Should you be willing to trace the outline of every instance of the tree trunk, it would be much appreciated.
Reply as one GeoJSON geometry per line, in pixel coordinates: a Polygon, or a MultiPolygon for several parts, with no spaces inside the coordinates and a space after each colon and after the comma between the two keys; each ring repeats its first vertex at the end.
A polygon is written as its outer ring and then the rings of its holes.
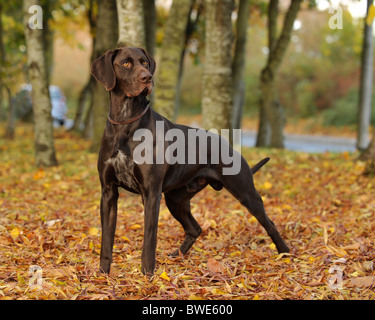
{"type": "Polygon", "coordinates": [[[35,137],[36,165],[39,167],[53,166],[57,165],[55,153],[51,109],[51,104],[49,94],[49,88],[44,44],[43,39],[43,29],[30,29],[28,24],[30,16],[28,11],[30,6],[37,4],[38,6],[38,1],[34,0],[24,0],[24,21],[26,42],[28,62],[27,61],[29,79],[32,86],[32,96],[34,116],[35,126],[35,137]]]}
{"type": "Polygon", "coordinates": [[[249,0],[240,0],[236,27],[236,37],[235,52],[233,62],[233,86],[234,90],[233,97],[233,110],[232,125],[233,129],[241,129],[242,112],[245,98],[245,84],[244,80],[245,64],[246,53],[247,31],[249,15],[249,0]]]}
{"type": "Polygon", "coordinates": [[[369,148],[365,148],[367,149],[363,151],[359,158],[359,159],[364,161],[371,160],[375,160],[375,134],[374,134],[368,147],[369,148]]]}
{"type": "MultiPolygon", "coordinates": [[[[373,79],[373,42],[372,19],[369,25],[365,17],[364,32],[363,47],[362,51],[361,72],[360,80],[359,101],[358,130],[357,149],[359,150],[363,150],[367,148],[369,144],[369,136],[368,132],[370,124],[371,118],[372,93],[373,79]]],[[[373,5],[373,0],[367,0],[367,16],[369,12],[369,8],[373,5]]]]}
{"type": "Polygon", "coordinates": [[[43,11],[43,17],[44,21],[43,26],[43,38],[45,54],[45,62],[47,74],[47,80],[49,84],[53,72],[53,68],[54,42],[54,38],[53,34],[54,32],[49,26],[48,20],[53,18],[52,14],[53,8],[53,4],[48,1],[40,1],[43,11]]]}
{"type": "Polygon", "coordinates": [[[233,0],[207,0],[205,3],[206,7],[205,62],[203,72],[203,86],[202,109],[203,127],[207,129],[215,128],[216,129],[230,129],[233,103],[232,57],[231,51],[232,47],[233,39],[231,16],[234,4],[233,0]]]}
{"type": "Polygon", "coordinates": [[[368,147],[365,151],[363,151],[359,158],[359,160],[366,161],[366,166],[364,172],[365,175],[375,175],[375,135],[374,133],[371,141],[368,147]]]}
{"type": "Polygon", "coordinates": [[[5,139],[14,139],[15,133],[15,110],[12,97],[11,91],[9,87],[5,85],[4,86],[8,94],[8,119],[4,136],[5,139]]]}
{"type": "Polygon", "coordinates": [[[185,33],[190,11],[192,4],[192,0],[174,0],[168,16],[161,48],[161,55],[159,64],[155,94],[155,109],[164,116],[170,120],[174,120],[176,115],[175,102],[178,78],[180,66],[181,54],[183,50],[185,41],[185,33]]]}
{"type": "MultiPolygon", "coordinates": [[[[268,42],[269,56],[271,55],[274,49],[277,35],[277,23],[279,11],[279,0],[270,0],[268,11],[268,42]]],[[[262,94],[259,101],[260,105],[260,111],[258,133],[256,145],[257,147],[268,146],[270,145],[271,137],[271,128],[270,123],[267,117],[265,108],[263,108],[264,103],[262,94]]],[[[264,68],[261,74],[261,85],[262,83],[262,79],[264,68]]],[[[270,85],[273,86],[273,84],[270,85]]]]}
{"type": "MultiPolygon", "coordinates": [[[[256,145],[257,147],[268,146],[270,142],[271,136],[271,130],[269,122],[268,122],[264,108],[260,107],[259,114],[259,121],[258,128],[256,145]]],[[[262,101],[262,97],[260,97],[260,101],[259,103],[261,107],[263,105],[262,101]]]]}
{"type": "Polygon", "coordinates": [[[261,90],[260,107],[264,116],[261,120],[267,120],[269,125],[260,123],[260,127],[264,130],[258,132],[257,146],[268,146],[278,148],[284,148],[284,143],[283,131],[285,120],[284,111],[277,98],[277,94],[275,90],[277,72],[280,66],[290,40],[294,23],[301,4],[302,0],[292,0],[285,18],[283,28],[278,39],[276,39],[276,27],[278,12],[278,0],[271,0],[269,5],[268,16],[269,42],[269,54],[267,63],[261,73],[260,86],[261,90]],[[270,137],[270,142],[268,143],[268,139],[260,134],[268,134],[266,128],[270,128],[271,132],[270,137]]]}
{"type": "Polygon", "coordinates": [[[147,52],[152,56],[154,56],[155,52],[156,38],[157,17],[156,12],[155,0],[143,0],[144,25],[145,31],[145,43],[147,52]]]}
{"type": "Polygon", "coordinates": [[[204,0],[202,0],[195,3],[199,6],[196,9],[196,16],[194,20],[191,19],[191,13],[194,7],[195,6],[191,6],[190,11],[188,15],[189,16],[185,32],[183,48],[181,54],[177,83],[176,88],[174,114],[174,119],[176,119],[178,115],[178,111],[180,106],[181,91],[181,87],[183,78],[184,66],[184,59],[186,52],[188,42],[192,34],[195,30],[203,10],[204,4],[204,0]]]}
{"type": "Polygon", "coordinates": [[[117,45],[119,47],[125,46],[136,47],[145,47],[145,33],[143,7],[143,2],[139,0],[116,0],[117,7],[118,21],[119,35],[117,45]]]}
{"type": "Polygon", "coordinates": [[[85,109],[89,109],[89,107],[85,107],[90,104],[92,99],[91,100],[92,94],[92,89],[95,85],[95,81],[91,76],[89,80],[81,91],[79,97],[78,102],[74,124],[71,130],[76,131],[80,131],[82,126],[83,118],[85,111],[85,109]]]}
{"type": "MultiPolygon", "coordinates": [[[[103,54],[108,50],[114,49],[116,46],[118,38],[118,26],[117,19],[116,0],[110,0],[106,1],[98,1],[98,13],[96,33],[96,39],[94,49],[94,58],[96,58],[103,54]]],[[[93,91],[93,103],[92,107],[93,123],[93,141],[90,150],[93,152],[98,152],[100,147],[102,137],[106,122],[109,103],[108,93],[100,83],[96,82],[93,91]]]]}
{"type": "MultiPolygon", "coordinates": [[[[3,37],[3,29],[2,12],[3,12],[2,8],[2,3],[0,3],[0,70],[4,70],[5,58],[4,38],[3,37]]],[[[3,74],[0,74],[0,120],[1,122],[4,118],[5,120],[4,102],[3,87],[4,89],[3,82],[3,74]]]]}
{"type": "MultiPolygon", "coordinates": [[[[96,80],[92,77],[90,72],[89,78],[86,84],[81,91],[79,97],[78,102],[74,124],[71,130],[80,131],[83,120],[83,116],[85,113],[85,109],[87,109],[86,114],[86,118],[88,113],[89,113],[91,109],[93,89],[95,86],[96,80]],[[86,104],[89,106],[85,108],[86,104]],[[89,101],[89,103],[86,102],[89,101]]],[[[94,60],[94,52],[96,37],[95,31],[96,25],[97,14],[94,14],[94,4],[98,1],[94,0],[90,0],[87,10],[87,16],[89,24],[91,37],[92,37],[92,48],[90,62],[91,64],[94,60]]]]}

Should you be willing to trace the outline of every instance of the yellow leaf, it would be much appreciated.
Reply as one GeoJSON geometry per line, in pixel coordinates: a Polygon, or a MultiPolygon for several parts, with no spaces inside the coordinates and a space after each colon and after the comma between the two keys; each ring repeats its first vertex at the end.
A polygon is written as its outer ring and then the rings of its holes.
{"type": "Polygon", "coordinates": [[[94,245],[92,241],[90,241],[89,245],[89,249],[92,250],[94,249],[94,245]]]}
{"type": "Polygon", "coordinates": [[[368,26],[372,25],[375,15],[375,6],[373,5],[371,5],[368,10],[368,13],[366,19],[366,23],[368,26]]]}
{"type": "Polygon", "coordinates": [[[360,272],[356,271],[352,273],[349,275],[352,277],[358,277],[359,273],[360,272]]]}
{"type": "Polygon", "coordinates": [[[260,295],[256,294],[253,299],[254,300],[259,300],[259,296],[260,295]]]}
{"type": "Polygon", "coordinates": [[[232,257],[236,256],[240,256],[242,253],[238,250],[233,252],[229,255],[232,257]]]}
{"type": "Polygon", "coordinates": [[[221,295],[226,294],[226,292],[222,290],[215,288],[213,289],[211,289],[211,293],[221,295]]]}
{"type": "Polygon", "coordinates": [[[126,241],[129,242],[131,241],[125,236],[122,236],[121,238],[126,241]]]}
{"type": "Polygon", "coordinates": [[[95,227],[93,227],[89,229],[88,234],[88,235],[92,236],[96,236],[99,232],[99,230],[95,227]]]}
{"type": "Polygon", "coordinates": [[[17,271],[17,279],[19,284],[21,284],[25,283],[25,281],[19,271],[17,271]]]}
{"type": "Polygon", "coordinates": [[[86,237],[87,237],[86,234],[82,233],[81,235],[81,239],[79,243],[80,244],[82,244],[86,237]]]}
{"type": "Polygon", "coordinates": [[[273,243],[272,243],[268,246],[273,250],[277,249],[276,248],[275,244],[273,243]]]}
{"type": "Polygon", "coordinates": [[[189,300],[206,300],[202,297],[200,297],[193,294],[191,294],[188,299],[189,300]]]}
{"type": "Polygon", "coordinates": [[[291,206],[287,204],[283,204],[282,207],[282,208],[287,210],[291,210],[293,208],[291,206]]]}
{"type": "Polygon", "coordinates": [[[217,226],[217,224],[215,220],[211,219],[207,220],[209,221],[211,228],[216,228],[217,226]]]}
{"type": "Polygon", "coordinates": [[[227,291],[227,292],[231,294],[232,292],[230,285],[226,282],[225,283],[225,287],[227,291]]]}
{"type": "Polygon", "coordinates": [[[327,229],[325,224],[324,223],[323,232],[323,236],[325,245],[327,245],[328,241],[328,234],[327,229]]]}
{"type": "Polygon", "coordinates": [[[61,254],[55,262],[56,264],[60,264],[63,260],[63,254],[61,254]]]}
{"type": "Polygon", "coordinates": [[[163,272],[160,276],[160,278],[164,279],[168,281],[170,281],[170,279],[168,275],[167,276],[166,272],[163,272]]]}
{"type": "Polygon", "coordinates": [[[249,223],[252,223],[257,221],[257,219],[253,216],[251,216],[248,220],[249,223]]]}
{"type": "Polygon", "coordinates": [[[347,255],[347,252],[341,248],[336,248],[332,246],[326,246],[327,250],[332,253],[336,254],[337,256],[342,257],[347,255]]]}
{"type": "Polygon", "coordinates": [[[268,190],[270,190],[272,187],[272,183],[268,182],[265,182],[263,185],[263,189],[268,190]]]}
{"type": "Polygon", "coordinates": [[[13,228],[10,233],[11,237],[14,238],[18,237],[20,234],[20,229],[16,228],[13,228]]]}
{"type": "Polygon", "coordinates": [[[196,251],[200,252],[204,251],[204,250],[196,246],[193,246],[193,247],[196,251]]]}
{"type": "Polygon", "coordinates": [[[129,229],[132,230],[140,229],[141,227],[141,225],[137,224],[132,225],[129,229]]]}

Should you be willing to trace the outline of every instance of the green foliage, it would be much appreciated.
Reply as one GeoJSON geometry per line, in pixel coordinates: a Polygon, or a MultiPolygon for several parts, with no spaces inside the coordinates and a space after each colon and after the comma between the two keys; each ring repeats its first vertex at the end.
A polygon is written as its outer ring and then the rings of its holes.
{"type": "Polygon", "coordinates": [[[0,78],[6,78],[8,87],[12,90],[23,78],[24,67],[26,62],[24,33],[22,19],[23,21],[22,7],[22,1],[19,0],[15,1],[1,1],[2,11],[1,21],[3,30],[3,42],[2,46],[4,49],[4,54],[5,60],[0,69],[0,78]]]}
{"type": "MultiPolygon", "coordinates": [[[[281,67],[278,83],[279,98],[287,113],[303,117],[309,117],[321,112],[327,118],[326,123],[354,123],[356,118],[356,89],[359,84],[359,73],[363,26],[364,21],[353,19],[343,5],[343,29],[331,30],[327,24],[332,14],[317,10],[314,0],[304,0],[304,9],[297,16],[301,23],[301,28],[294,31],[291,43],[281,67]],[[341,116],[349,120],[339,120],[341,116]]],[[[251,0],[250,8],[245,81],[246,85],[245,114],[257,112],[259,99],[259,76],[267,58],[267,27],[266,14],[269,1],[261,0],[251,0]]],[[[2,19],[4,30],[3,34],[6,62],[0,69],[0,77],[6,79],[14,95],[20,84],[25,82],[26,49],[24,39],[22,4],[21,0],[10,1],[0,0],[3,10],[2,19]]],[[[54,39],[61,39],[73,48],[84,47],[77,39],[76,32],[88,27],[89,0],[41,0],[49,25],[49,31],[53,33],[54,39]]],[[[201,71],[204,60],[204,34],[205,22],[203,10],[188,45],[181,92],[181,112],[200,112],[201,94],[201,71]]],[[[160,46],[169,9],[158,5],[157,26],[157,45],[160,46]]],[[[65,79],[66,85],[59,83],[66,93],[70,102],[75,99],[77,94],[68,92],[68,88],[79,88],[81,84],[78,80],[74,85],[65,79]]],[[[191,18],[193,21],[199,8],[200,1],[196,1],[191,18]]],[[[68,61],[59,61],[60,65],[72,63],[68,61]]],[[[65,77],[60,73],[61,80],[65,77]]],[[[98,6],[94,6],[95,13],[98,6]]],[[[82,59],[79,63],[86,63],[82,59]]]]}
{"type": "MultiPolygon", "coordinates": [[[[334,102],[333,107],[323,112],[323,117],[324,119],[323,124],[327,126],[353,126],[357,124],[358,108],[358,91],[355,87],[349,91],[347,95],[341,98],[334,102]]],[[[375,124],[375,113],[372,112],[371,120],[372,124],[375,124]]]]}
{"type": "MultiPolygon", "coordinates": [[[[362,33],[361,23],[350,16],[343,6],[343,29],[330,29],[328,23],[331,16],[328,12],[322,12],[315,10],[310,10],[300,13],[299,18],[302,23],[302,27],[294,32],[288,54],[283,64],[278,84],[281,102],[289,113],[306,117],[314,115],[318,112],[329,109],[334,106],[336,100],[345,101],[349,96],[349,91],[358,87],[362,33]]],[[[349,98],[346,104],[352,104],[349,98]]]]}

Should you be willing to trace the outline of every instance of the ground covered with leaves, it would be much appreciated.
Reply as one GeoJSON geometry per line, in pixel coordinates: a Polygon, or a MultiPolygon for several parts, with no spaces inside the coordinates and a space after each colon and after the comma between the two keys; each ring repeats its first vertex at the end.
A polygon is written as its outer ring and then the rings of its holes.
{"type": "Polygon", "coordinates": [[[32,127],[19,127],[14,141],[0,140],[0,299],[71,299],[75,300],[112,299],[322,299],[374,299],[375,275],[374,267],[375,253],[375,178],[363,175],[365,164],[354,160],[357,154],[311,154],[259,149],[247,149],[242,152],[251,166],[267,155],[272,159],[255,177],[256,186],[263,197],[267,212],[292,250],[289,254],[279,255],[260,224],[225,190],[219,192],[207,187],[192,200],[192,212],[204,230],[202,234],[187,255],[174,258],[167,255],[179,246],[184,236],[182,228],[169,213],[163,199],[160,212],[156,269],[153,278],[145,277],[140,270],[143,229],[143,206],[139,196],[121,191],[114,251],[114,261],[109,277],[98,272],[100,246],[100,221],[99,210],[100,190],[96,168],[97,155],[88,153],[89,143],[76,135],[57,130],[55,141],[59,166],[47,169],[34,168],[32,127]]]}

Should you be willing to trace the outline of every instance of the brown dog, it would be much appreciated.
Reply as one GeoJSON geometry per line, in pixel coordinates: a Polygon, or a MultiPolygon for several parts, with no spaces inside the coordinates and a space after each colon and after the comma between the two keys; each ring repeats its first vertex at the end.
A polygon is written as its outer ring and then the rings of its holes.
{"type": "MultiPolygon", "coordinates": [[[[171,255],[186,254],[202,231],[199,225],[190,212],[190,199],[209,184],[215,189],[220,190],[223,186],[253,214],[265,229],[275,244],[279,253],[289,251],[274,224],[267,216],[260,196],[254,187],[252,171],[243,157],[233,150],[223,138],[205,131],[174,124],[154,111],[150,106],[146,96],[151,93],[153,85],[153,75],[156,67],[155,62],[142,48],[120,48],[106,53],[93,62],[91,71],[95,78],[110,92],[110,106],[98,160],[98,168],[102,191],[100,210],[101,214],[102,234],[100,265],[102,271],[109,273],[111,265],[117,213],[118,188],[121,187],[133,193],[141,194],[144,206],[144,235],[142,257],[142,272],[152,274],[155,267],[155,256],[160,199],[164,192],[167,207],[171,213],[183,226],[185,233],[185,238],[181,246],[171,255]],[[226,149],[239,160],[237,164],[238,170],[232,174],[225,174],[226,169],[230,172],[230,163],[216,157],[226,149]],[[167,138],[167,133],[161,142],[158,137],[160,131],[173,133],[173,139],[167,138]],[[191,144],[197,142],[202,132],[211,143],[191,144]],[[170,154],[166,153],[160,157],[160,150],[169,150],[170,154]],[[179,143],[185,138],[190,142],[183,144],[179,143]],[[148,146],[145,139],[150,137],[148,146]],[[195,140],[188,140],[195,135],[195,140]],[[177,154],[170,149],[178,150],[177,154]],[[143,153],[138,151],[142,147],[143,153]],[[149,155],[142,158],[142,154],[149,155]]],[[[253,174],[269,160],[265,158],[253,168],[253,174]]]]}

